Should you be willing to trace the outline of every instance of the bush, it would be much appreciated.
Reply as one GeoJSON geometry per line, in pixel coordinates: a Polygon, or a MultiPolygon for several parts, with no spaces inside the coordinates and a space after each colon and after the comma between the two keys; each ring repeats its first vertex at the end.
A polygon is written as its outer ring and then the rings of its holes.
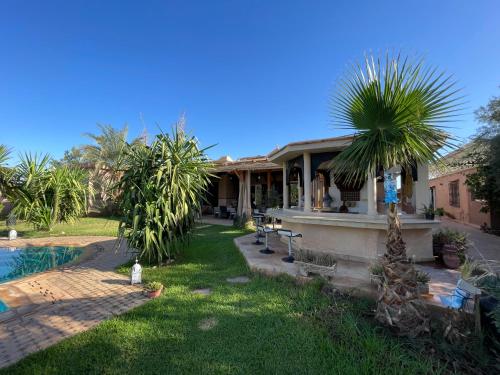
{"type": "Polygon", "coordinates": [[[452,245],[457,248],[457,253],[460,259],[461,263],[464,263],[466,259],[466,252],[469,246],[468,237],[466,233],[456,231],[456,230],[446,228],[438,231],[433,234],[433,246],[435,250],[435,255],[440,256],[444,245],[452,245]]]}
{"type": "Polygon", "coordinates": [[[145,289],[149,291],[155,291],[160,290],[163,288],[163,284],[160,282],[156,281],[152,281],[145,284],[145,289]]]}
{"type": "Polygon", "coordinates": [[[119,224],[120,237],[127,239],[130,246],[139,250],[139,257],[150,263],[160,263],[175,256],[189,239],[209,183],[211,165],[203,150],[199,150],[197,140],[193,137],[189,137],[181,130],[175,129],[172,135],[166,134],[157,135],[151,145],[137,144],[130,146],[126,155],[128,168],[123,174],[117,188],[123,192],[120,208],[124,215],[119,224]]]}
{"type": "Polygon", "coordinates": [[[324,252],[320,252],[300,249],[295,252],[295,260],[300,262],[309,263],[322,266],[331,267],[335,265],[336,261],[332,255],[324,252]]]}

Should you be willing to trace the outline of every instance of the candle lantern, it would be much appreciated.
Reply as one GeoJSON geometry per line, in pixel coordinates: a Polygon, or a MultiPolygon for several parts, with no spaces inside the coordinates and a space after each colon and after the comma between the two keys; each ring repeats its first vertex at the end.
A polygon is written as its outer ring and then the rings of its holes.
{"type": "Polygon", "coordinates": [[[17,238],[17,231],[13,229],[11,229],[8,234],[9,241],[10,240],[16,240],[17,238]]]}
{"type": "Polygon", "coordinates": [[[135,263],[132,267],[131,272],[131,284],[140,284],[142,281],[142,268],[140,264],[139,265],[138,260],[136,257],[135,263]]]}

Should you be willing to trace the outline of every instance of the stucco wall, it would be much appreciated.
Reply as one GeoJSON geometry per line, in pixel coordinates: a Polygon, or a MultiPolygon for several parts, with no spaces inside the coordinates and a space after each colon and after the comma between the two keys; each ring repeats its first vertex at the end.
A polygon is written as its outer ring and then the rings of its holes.
{"type": "Polygon", "coordinates": [[[475,169],[468,169],[429,180],[429,187],[435,187],[435,208],[444,208],[445,212],[449,214],[451,218],[463,223],[470,224],[474,226],[478,226],[486,222],[489,227],[491,222],[489,213],[484,213],[480,212],[481,205],[480,202],[472,200],[471,194],[466,184],[465,183],[467,174],[473,173],[475,169]],[[449,202],[449,184],[454,181],[458,181],[460,199],[459,200],[459,207],[451,206],[449,202]]]}
{"type": "MultiPolygon", "coordinates": [[[[387,234],[386,230],[366,228],[358,227],[359,228],[339,227],[324,225],[300,223],[289,222],[284,219],[282,219],[283,227],[303,234],[303,238],[294,239],[295,246],[299,248],[318,251],[329,252],[339,259],[370,262],[386,252],[386,244],[387,234]]],[[[433,260],[432,239],[432,229],[428,228],[424,229],[403,229],[403,238],[406,244],[408,257],[413,257],[417,262],[433,260]]]]}

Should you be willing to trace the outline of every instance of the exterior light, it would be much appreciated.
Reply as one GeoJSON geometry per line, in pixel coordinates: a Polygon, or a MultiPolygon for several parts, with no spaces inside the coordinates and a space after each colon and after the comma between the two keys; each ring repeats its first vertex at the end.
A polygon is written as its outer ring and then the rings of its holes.
{"type": "Polygon", "coordinates": [[[140,284],[142,281],[142,268],[140,264],[139,265],[138,260],[136,257],[135,263],[132,267],[131,272],[131,284],[140,284]]]}
{"type": "Polygon", "coordinates": [[[8,234],[8,239],[11,240],[16,240],[17,238],[17,231],[13,229],[11,229],[8,234]]]}

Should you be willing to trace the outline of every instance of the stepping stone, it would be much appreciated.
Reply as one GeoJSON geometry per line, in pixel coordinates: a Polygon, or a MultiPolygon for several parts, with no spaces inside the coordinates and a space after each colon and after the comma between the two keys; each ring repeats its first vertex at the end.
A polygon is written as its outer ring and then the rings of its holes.
{"type": "Polygon", "coordinates": [[[191,292],[194,294],[203,295],[207,296],[212,294],[212,290],[209,288],[202,288],[200,289],[196,289],[191,292]]]}
{"type": "Polygon", "coordinates": [[[246,276],[237,276],[239,277],[227,278],[226,281],[230,283],[237,284],[248,283],[250,280],[250,278],[246,276]]]}
{"type": "Polygon", "coordinates": [[[203,331],[207,331],[212,329],[218,324],[218,320],[215,318],[213,317],[209,317],[211,318],[207,318],[200,321],[198,325],[198,328],[203,331]]]}

